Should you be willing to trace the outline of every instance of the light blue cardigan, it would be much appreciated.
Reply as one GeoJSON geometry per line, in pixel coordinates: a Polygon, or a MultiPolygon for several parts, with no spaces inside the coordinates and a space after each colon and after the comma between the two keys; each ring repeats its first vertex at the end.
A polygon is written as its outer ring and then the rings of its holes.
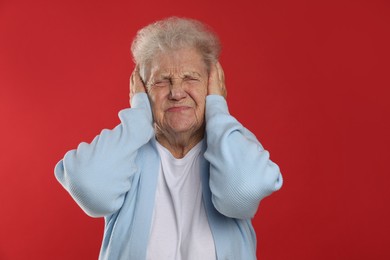
{"type": "MultiPolygon", "coordinates": [[[[65,156],[55,167],[55,175],[58,180],[83,210],[91,217],[105,217],[105,230],[99,259],[109,259],[140,260],[145,259],[153,212],[156,186],[160,163],[160,158],[156,150],[152,114],[146,93],[139,93],[134,96],[132,107],[119,112],[121,123],[112,130],[103,130],[90,144],[82,143],[74,150],[67,152],[65,156]]],[[[203,146],[204,156],[202,163],[201,177],[203,190],[203,199],[209,223],[215,243],[217,259],[242,260],[256,259],[256,237],[251,222],[261,200],[282,186],[282,178],[278,166],[269,160],[269,153],[265,151],[254,135],[245,128],[233,117],[229,114],[226,102],[222,96],[212,95],[206,97],[206,141],[203,146]]]]}

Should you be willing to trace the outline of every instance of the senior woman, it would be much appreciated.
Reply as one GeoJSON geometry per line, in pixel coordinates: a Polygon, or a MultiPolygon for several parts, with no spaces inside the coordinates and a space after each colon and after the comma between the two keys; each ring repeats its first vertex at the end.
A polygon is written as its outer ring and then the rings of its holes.
{"type": "Polygon", "coordinates": [[[256,237],[251,222],[261,200],[281,187],[282,179],[278,166],[269,160],[269,153],[265,151],[254,135],[229,114],[225,98],[226,94],[223,70],[218,61],[220,50],[218,38],[203,24],[194,20],[179,18],[168,18],[145,27],[139,31],[132,45],[132,51],[136,67],[130,78],[130,107],[119,112],[121,123],[112,130],[103,130],[90,144],[82,143],[74,150],[69,151],[55,167],[55,177],[89,216],[105,218],[105,230],[99,259],[156,259],[160,260],[177,259],[222,259],[245,260],[256,259],[256,237]]]}

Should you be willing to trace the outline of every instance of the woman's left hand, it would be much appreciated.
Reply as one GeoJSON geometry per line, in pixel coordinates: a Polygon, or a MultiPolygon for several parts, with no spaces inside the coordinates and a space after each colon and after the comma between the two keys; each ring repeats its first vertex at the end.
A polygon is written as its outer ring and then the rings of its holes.
{"type": "Polygon", "coordinates": [[[212,65],[210,71],[209,79],[208,84],[208,95],[222,95],[225,99],[227,95],[227,91],[226,89],[224,73],[222,67],[218,61],[217,63],[212,65]]]}

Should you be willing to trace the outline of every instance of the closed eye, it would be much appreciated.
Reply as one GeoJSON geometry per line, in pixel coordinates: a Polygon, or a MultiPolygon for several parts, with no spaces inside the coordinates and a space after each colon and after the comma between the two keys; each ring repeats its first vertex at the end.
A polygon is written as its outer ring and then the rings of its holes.
{"type": "Polygon", "coordinates": [[[171,84],[170,79],[161,79],[163,80],[158,80],[152,83],[151,82],[151,86],[160,87],[165,87],[170,85],[171,84]]]}
{"type": "Polygon", "coordinates": [[[185,76],[183,79],[183,81],[188,82],[195,82],[199,81],[199,79],[195,77],[191,76],[185,76]]]}

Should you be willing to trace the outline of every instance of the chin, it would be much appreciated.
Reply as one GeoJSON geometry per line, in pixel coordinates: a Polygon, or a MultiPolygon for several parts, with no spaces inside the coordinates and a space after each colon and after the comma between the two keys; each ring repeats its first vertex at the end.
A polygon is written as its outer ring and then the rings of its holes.
{"type": "Polygon", "coordinates": [[[193,132],[194,133],[200,128],[199,126],[192,124],[173,124],[175,125],[171,125],[170,128],[171,129],[173,133],[180,134],[193,132]]]}
{"type": "Polygon", "coordinates": [[[180,134],[181,134],[193,131],[193,128],[191,127],[187,127],[181,126],[183,127],[173,127],[171,128],[173,133],[180,134]]]}

